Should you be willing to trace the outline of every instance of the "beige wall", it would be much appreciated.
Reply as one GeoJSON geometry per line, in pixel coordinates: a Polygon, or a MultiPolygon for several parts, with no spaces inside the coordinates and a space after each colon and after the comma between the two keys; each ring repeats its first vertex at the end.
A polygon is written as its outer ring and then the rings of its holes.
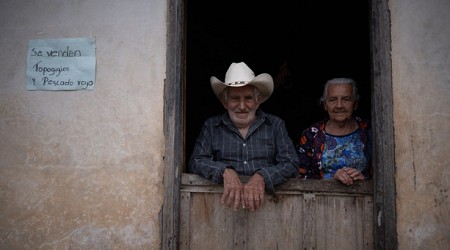
{"type": "Polygon", "coordinates": [[[450,0],[394,0],[390,2],[392,29],[392,51],[394,108],[397,199],[397,225],[399,249],[448,249],[450,241],[450,110],[450,0]]]}
{"type": "Polygon", "coordinates": [[[0,52],[2,56],[0,70],[0,249],[158,249],[160,240],[158,215],[162,204],[162,161],[164,149],[163,122],[163,95],[165,64],[166,0],[137,0],[133,1],[107,0],[84,1],[80,0],[56,1],[1,0],[0,5],[0,52]],[[95,37],[97,50],[97,75],[95,91],[54,92],[48,91],[27,91],[25,74],[28,43],[29,39],[48,38],[90,37],[95,37]]]}

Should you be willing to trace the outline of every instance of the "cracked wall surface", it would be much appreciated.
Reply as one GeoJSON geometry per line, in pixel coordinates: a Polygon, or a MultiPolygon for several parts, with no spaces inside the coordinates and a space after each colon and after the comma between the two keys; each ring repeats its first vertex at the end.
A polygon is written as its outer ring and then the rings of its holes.
{"type": "Polygon", "coordinates": [[[450,110],[450,16],[448,12],[450,8],[450,1],[442,0],[422,1],[418,0],[408,1],[396,0],[390,2],[392,28],[392,49],[395,145],[397,200],[397,229],[399,245],[399,249],[447,249],[450,244],[450,202],[449,198],[450,190],[450,110]]]}
{"type": "Polygon", "coordinates": [[[129,2],[110,0],[82,1],[41,1],[5,0],[0,2],[1,54],[5,57],[0,62],[1,81],[0,102],[0,249],[158,249],[160,240],[158,215],[163,201],[162,175],[164,139],[163,130],[163,97],[165,61],[166,1],[146,1],[140,0],[129,2]],[[94,37],[96,41],[96,85],[94,91],[27,91],[25,73],[29,39],[71,38],[75,37],[94,37]]]}

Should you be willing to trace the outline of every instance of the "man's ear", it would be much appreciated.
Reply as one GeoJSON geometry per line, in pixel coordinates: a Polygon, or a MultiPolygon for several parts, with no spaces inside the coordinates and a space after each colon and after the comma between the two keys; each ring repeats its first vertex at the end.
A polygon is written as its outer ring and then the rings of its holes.
{"type": "Polygon", "coordinates": [[[225,109],[227,109],[227,105],[224,97],[223,94],[220,99],[221,102],[225,109]]]}

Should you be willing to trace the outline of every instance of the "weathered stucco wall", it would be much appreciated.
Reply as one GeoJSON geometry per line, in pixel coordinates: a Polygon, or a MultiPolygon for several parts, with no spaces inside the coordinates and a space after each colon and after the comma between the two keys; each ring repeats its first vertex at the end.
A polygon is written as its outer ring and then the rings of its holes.
{"type": "Polygon", "coordinates": [[[399,249],[448,249],[450,242],[450,167],[450,34],[450,0],[394,0],[390,2],[392,29],[392,49],[395,143],[397,199],[397,225],[399,249]]]}
{"type": "Polygon", "coordinates": [[[0,63],[0,249],[158,249],[160,240],[158,215],[162,204],[162,161],[164,149],[163,122],[163,96],[165,64],[166,0],[139,0],[133,1],[107,0],[85,1],[80,0],[56,1],[1,0],[0,5],[0,52],[3,58],[0,63]],[[97,73],[95,91],[56,92],[48,91],[27,91],[25,74],[28,44],[29,39],[85,37],[96,37],[97,73]]]}

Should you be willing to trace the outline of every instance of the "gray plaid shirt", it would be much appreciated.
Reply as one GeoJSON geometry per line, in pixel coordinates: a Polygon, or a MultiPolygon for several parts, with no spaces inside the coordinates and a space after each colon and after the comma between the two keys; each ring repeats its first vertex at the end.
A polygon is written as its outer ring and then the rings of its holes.
{"type": "Polygon", "coordinates": [[[189,171],[209,179],[216,183],[223,183],[223,173],[225,168],[229,166],[235,169],[239,175],[246,176],[250,176],[257,172],[263,176],[267,193],[274,193],[276,185],[283,183],[289,178],[296,177],[298,173],[299,159],[292,141],[288,135],[284,121],[278,117],[258,110],[256,114],[256,119],[251,126],[248,133],[247,138],[243,138],[236,127],[234,126],[227,113],[207,119],[203,126],[199,136],[196,141],[188,166],[189,171]]]}

